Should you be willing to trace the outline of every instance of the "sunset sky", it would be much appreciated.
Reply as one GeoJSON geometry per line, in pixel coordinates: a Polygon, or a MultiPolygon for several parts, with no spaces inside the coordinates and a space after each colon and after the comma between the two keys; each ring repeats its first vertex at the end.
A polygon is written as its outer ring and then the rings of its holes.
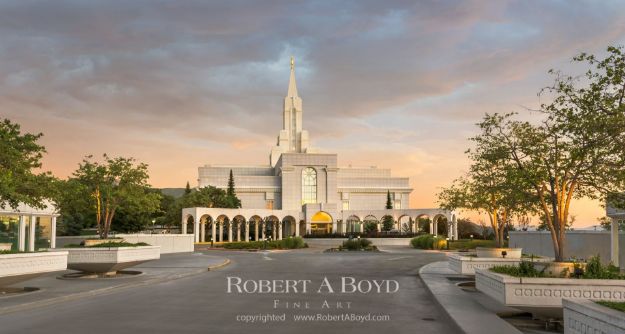
{"type": "MultiPolygon", "coordinates": [[[[45,133],[41,141],[48,150],[43,167],[61,178],[69,175],[86,154],[132,156],[149,164],[153,187],[183,187],[187,181],[197,185],[197,167],[204,164],[269,164],[269,152],[281,127],[282,100],[287,90],[290,55],[295,57],[298,89],[304,105],[304,127],[310,132],[313,147],[339,154],[339,165],[391,167],[395,176],[409,176],[414,190],[410,200],[413,208],[434,207],[437,189],[447,185],[468,167],[464,152],[480,118],[487,112],[521,112],[538,105],[538,90],[553,81],[546,71],[554,67],[576,75],[584,70],[571,65],[570,58],[581,51],[601,54],[608,45],[625,45],[625,1],[220,1],[49,1],[10,0],[0,2],[0,117],[20,123],[25,131],[45,133]]],[[[577,201],[571,209],[579,227],[594,224],[603,211],[598,202],[577,201]]]]}

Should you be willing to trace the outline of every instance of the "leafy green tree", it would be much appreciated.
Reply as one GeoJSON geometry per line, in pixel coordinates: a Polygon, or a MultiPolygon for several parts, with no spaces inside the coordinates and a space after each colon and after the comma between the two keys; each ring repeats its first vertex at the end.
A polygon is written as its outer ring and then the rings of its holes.
{"type": "Polygon", "coordinates": [[[61,180],[56,183],[56,197],[57,209],[60,214],[60,218],[58,222],[59,228],[58,233],[61,235],[80,235],[83,229],[95,227],[96,214],[93,208],[93,199],[89,194],[87,186],[79,182],[75,179],[70,179],[66,180],[61,180]]]}
{"type": "Polygon", "coordinates": [[[112,158],[105,154],[103,162],[92,161],[92,156],[88,156],[79,164],[79,168],[74,172],[72,178],[82,185],[84,191],[82,195],[86,197],[91,197],[95,216],[96,225],[100,237],[104,239],[108,237],[115,214],[120,210],[127,215],[143,214],[148,217],[159,208],[160,193],[149,191],[147,165],[143,163],[136,163],[135,159],[122,157],[112,158]],[[131,210],[137,212],[131,214],[131,210]]]}
{"type": "Polygon", "coordinates": [[[10,207],[15,208],[21,203],[40,208],[44,206],[43,200],[51,195],[54,179],[50,173],[33,173],[34,169],[42,168],[41,159],[46,151],[44,147],[36,142],[42,137],[42,133],[36,134],[22,133],[19,125],[5,118],[0,124],[0,208],[10,207]]]}
{"type": "Polygon", "coordinates": [[[588,64],[589,68],[581,78],[550,70],[555,76],[554,84],[540,91],[553,97],[551,102],[541,104],[540,111],[543,117],[539,123],[513,119],[514,114],[500,115],[487,115],[479,125],[483,132],[473,140],[487,151],[504,152],[509,166],[514,166],[514,176],[529,184],[536,209],[540,210],[551,235],[556,261],[563,261],[566,240],[565,233],[568,224],[571,200],[584,197],[606,201],[609,194],[622,192],[625,186],[625,57],[622,47],[608,47],[606,57],[602,59],[583,53],[573,58],[575,62],[588,64]]]}
{"type": "MultiPolygon", "coordinates": [[[[611,230],[612,220],[610,217],[605,216],[598,219],[600,225],[603,229],[608,231],[611,230]]],[[[621,219],[619,220],[618,221],[618,227],[619,231],[625,231],[625,220],[621,219]]]]}

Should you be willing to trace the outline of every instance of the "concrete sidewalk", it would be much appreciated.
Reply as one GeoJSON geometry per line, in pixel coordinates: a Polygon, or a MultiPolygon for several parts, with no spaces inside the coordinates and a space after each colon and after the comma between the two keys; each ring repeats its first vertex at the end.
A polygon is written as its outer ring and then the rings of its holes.
{"type": "Polygon", "coordinates": [[[479,292],[467,292],[455,285],[465,277],[467,282],[473,280],[473,277],[460,275],[449,269],[447,260],[428,264],[420,268],[419,275],[436,300],[455,323],[466,334],[499,334],[503,333],[522,334],[519,330],[501,318],[496,314],[511,314],[519,311],[501,305],[479,292]]]}
{"type": "Polygon", "coordinates": [[[158,283],[173,280],[198,274],[227,265],[230,260],[221,256],[208,255],[199,253],[162,254],[160,260],[150,261],[126,270],[141,271],[141,275],[113,278],[85,279],[73,279],[69,280],[56,278],[66,273],[75,272],[70,270],[47,274],[34,279],[16,284],[10,287],[37,287],[40,291],[0,296],[0,314],[49,305],[65,301],[104,294],[138,286],[158,283]]]}

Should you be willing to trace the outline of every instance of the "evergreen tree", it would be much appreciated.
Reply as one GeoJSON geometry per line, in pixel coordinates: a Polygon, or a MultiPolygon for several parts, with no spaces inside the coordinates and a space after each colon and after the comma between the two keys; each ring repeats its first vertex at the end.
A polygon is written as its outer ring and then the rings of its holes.
{"type": "Polygon", "coordinates": [[[226,195],[229,209],[230,208],[240,208],[241,206],[241,202],[236,195],[235,190],[235,184],[232,170],[230,170],[226,195]]]}
{"type": "MultiPolygon", "coordinates": [[[[383,217],[382,222],[382,230],[385,231],[390,231],[393,229],[394,223],[393,217],[389,215],[387,215],[383,217]]],[[[391,198],[390,191],[387,191],[387,198],[386,202],[385,209],[390,210],[388,209],[393,209],[391,198]]]]}
{"type": "Polygon", "coordinates": [[[187,181],[185,190],[184,195],[189,195],[191,192],[191,190],[189,182],[187,181]]]}
{"type": "Polygon", "coordinates": [[[387,197],[385,209],[393,209],[391,198],[390,191],[387,190],[387,197]]]}

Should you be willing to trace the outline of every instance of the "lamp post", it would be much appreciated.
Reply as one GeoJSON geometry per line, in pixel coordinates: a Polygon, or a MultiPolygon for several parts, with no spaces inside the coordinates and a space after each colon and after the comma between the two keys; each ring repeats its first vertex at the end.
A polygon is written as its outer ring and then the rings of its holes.
{"type": "Polygon", "coordinates": [[[449,245],[450,239],[448,236],[446,239],[446,247],[448,251],[450,249],[449,245]]]}

